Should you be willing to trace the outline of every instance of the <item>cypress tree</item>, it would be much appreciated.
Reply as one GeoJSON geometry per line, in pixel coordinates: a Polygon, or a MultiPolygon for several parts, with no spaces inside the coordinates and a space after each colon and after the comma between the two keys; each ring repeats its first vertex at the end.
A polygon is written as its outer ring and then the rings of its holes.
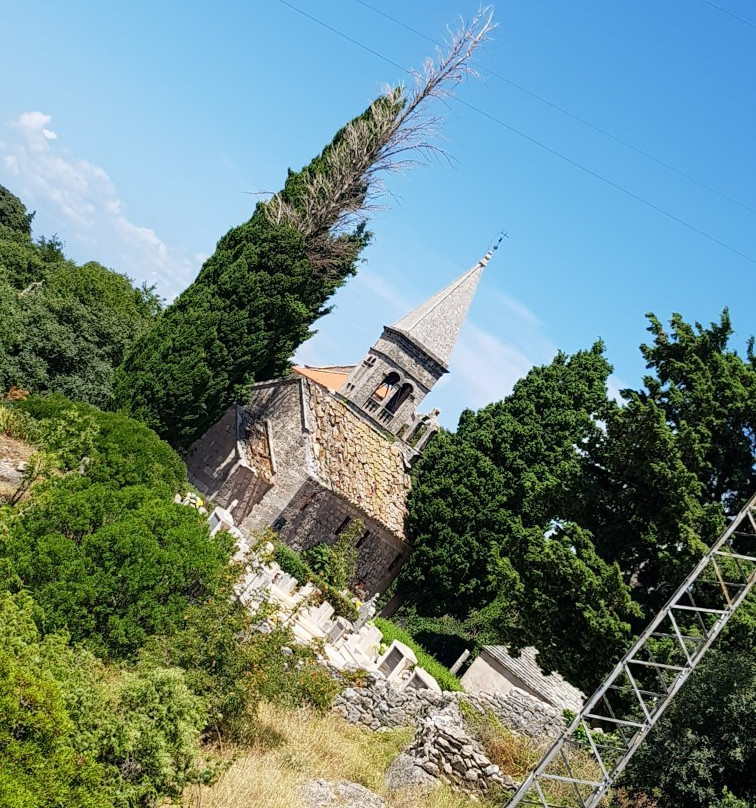
{"type": "Polygon", "coordinates": [[[194,281],[162,315],[153,329],[137,342],[120,369],[116,390],[116,405],[149,425],[177,448],[185,449],[217,420],[233,401],[242,399],[252,383],[287,373],[290,355],[312,334],[312,324],[329,310],[328,299],[355,272],[360,254],[371,238],[364,221],[380,189],[380,175],[436,150],[428,140],[438,120],[425,111],[429,100],[443,96],[470,72],[469,61],[491,28],[490,14],[485,12],[453,36],[447,52],[425,66],[413,89],[389,88],[366,111],[342,128],[320,155],[299,172],[289,172],[283,191],[257,206],[250,220],[227,232],[194,281]]]}

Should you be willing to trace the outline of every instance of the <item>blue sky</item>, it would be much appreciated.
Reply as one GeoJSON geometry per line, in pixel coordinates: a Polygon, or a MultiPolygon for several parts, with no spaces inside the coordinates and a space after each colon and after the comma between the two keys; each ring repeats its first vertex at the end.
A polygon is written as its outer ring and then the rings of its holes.
{"type": "MultiPolygon", "coordinates": [[[[444,109],[443,145],[451,157],[387,179],[395,199],[371,220],[375,237],[358,275],[335,298],[335,307],[298,358],[324,364],[357,361],[387,323],[391,322],[476,262],[502,228],[510,235],[487,269],[447,376],[427,401],[451,427],[463,406],[477,407],[506,394],[531,365],[549,361],[558,348],[572,352],[602,337],[615,370],[614,387],[639,384],[644,368],[637,346],[646,338],[644,312],[709,322],[729,305],[740,352],[753,331],[756,269],[756,6],[748,0],[522,1],[496,4],[497,31],[477,61],[481,77],[458,88],[457,97],[486,115],[452,100],[444,109]],[[651,156],[645,156],[575,119],[580,118],[651,156]]],[[[280,1],[123,3],[69,2],[4,3],[0,71],[0,179],[36,211],[35,234],[59,234],[76,260],[94,259],[151,283],[170,298],[188,284],[223,232],[250,216],[257,190],[279,190],[288,167],[298,168],[319,152],[340,125],[366,107],[385,84],[407,79],[397,68],[301,15],[280,1]]],[[[417,67],[434,48],[428,41],[355,0],[286,0],[401,66],[417,67]]],[[[371,0],[386,13],[434,40],[443,37],[447,24],[478,9],[460,0],[371,0]]]]}

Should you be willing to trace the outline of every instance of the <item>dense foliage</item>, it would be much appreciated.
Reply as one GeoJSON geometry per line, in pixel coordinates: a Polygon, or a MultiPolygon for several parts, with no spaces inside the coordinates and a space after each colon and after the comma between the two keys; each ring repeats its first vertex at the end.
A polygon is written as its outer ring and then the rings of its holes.
{"type": "Polygon", "coordinates": [[[158,300],[150,289],[134,287],[129,278],[92,261],[80,266],[65,259],[58,239],[33,241],[31,237],[31,218],[20,201],[0,185],[0,391],[16,386],[38,393],[55,392],[100,406],[107,406],[112,400],[114,373],[132,342],[152,324],[159,309],[158,300]]]}
{"type": "Polygon", "coordinates": [[[66,629],[74,640],[83,642],[99,654],[118,657],[132,656],[150,635],[173,630],[181,624],[186,606],[207,599],[225,573],[230,546],[209,539],[207,525],[196,511],[173,503],[172,494],[186,482],[185,469],[174,452],[149,429],[122,416],[100,412],[93,407],[56,396],[38,400],[32,398],[17,407],[34,418],[42,448],[56,457],[58,470],[74,472],[61,476],[55,473],[35,488],[33,497],[10,522],[0,552],[10,582],[31,593],[44,612],[44,630],[66,629]]]}
{"type": "Polygon", "coordinates": [[[466,619],[466,632],[481,641],[506,643],[516,648],[532,644],[540,648],[542,666],[557,669],[573,681],[589,690],[630,638],[629,620],[638,613],[618,568],[597,555],[590,532],[571,522],[562,520],[565,494],[581,475],[581,455],[575,448],[594,440],[600,431],[597,421],[606,405],[606,380],[611,370],[603,355],[602,344],[568,358],[560,353],[550,365],[532,370],[504,400],[476,412],[463,412],[457,434],[442,434],[433,441],[416,467],[407,525],[414,552],[399,585],[415,614],[466,619]]]}
{"type": "Polygon", "coordinates": [[[35,470],[13,505],[0,507],[0,804],[19,808],[56,808],[62,804],[85,808],[151,808],[165,797],[177,798],[188,783],[211,780],[220,770],[221,762],[203,758],[199,740],[211,728],[215,737],[242,738],[253,731],[255,708],[261,699],[292,706],[327,707],[338,686],[308,650],[295,645],[285,627],[266,634],[254,630],[251,616],[232,593],[236,571],[230,563],[231,545],[222,534],[211,539],[205,518],[194,509],[174,503],[172,495],[186,487],[186,470],[175,452],[143,424],[56,395],[0,405],[0,428],[7,434],[35,442],[38,452],[28,466],[35,470]],[[281,654],[282,644],[294,647],[291,656],[281,654]]]}
{"type": "MultiPolygon", "coordinates": [[[[668,332],[654,315],[649,315],[652,344],[640,346],[648,368],[643,389],[622,391],[623,403],[609,399],[606,384],[610,370],[600,345],[570,357],[559,354],[550,365],[532,370],[504,400],[461,416],[457,433],[438,436],[415,467],[407,524],[414,551],[399,583],[404,605],[396,617],[435,650],[501,642],[515,648],[535,644],[542,667],[555,668],[587,691],[594,687],[629,644],[631,626],[638,631],[673,591],[725,525],[725,517],[736,512],[756,488],[756,361],[751,340],[745,358],[728,347],[733,330],[726,309],[717,323],[690,326],[675,314],[668,332]]],[[[753,616],[741,616],[680,694],[629,772],[622,804],[688,808],[743,808],[754,801],[753,616]]]]}

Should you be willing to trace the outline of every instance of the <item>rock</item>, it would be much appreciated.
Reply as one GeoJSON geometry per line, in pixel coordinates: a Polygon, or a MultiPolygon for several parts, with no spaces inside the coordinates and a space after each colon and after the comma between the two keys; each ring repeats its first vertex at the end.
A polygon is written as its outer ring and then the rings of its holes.
{"type": "Polygon", "coordinates": [[[307,783],[301,788],[300,794],[305,808],[386,808],[386,803],[382,798],[359,784],[347,781],[314,780],[307,783]]]}
{"type": "Polygon", "coordinates": [[[426,792],[435,789],[438,785],[438,780],[418,765],[415,758],[404,752],[399,755],[390,765],[385,776],[385,786],[390,791],[398,791],[405,788],[417,787],[426,792]]]}
{"type": "Polygon", "coordinates": [[[465,774],[465,778],[470,781],[477,781],[479,778],[479,774],[477,770],[473,768],[467,770],[465,774]]]}

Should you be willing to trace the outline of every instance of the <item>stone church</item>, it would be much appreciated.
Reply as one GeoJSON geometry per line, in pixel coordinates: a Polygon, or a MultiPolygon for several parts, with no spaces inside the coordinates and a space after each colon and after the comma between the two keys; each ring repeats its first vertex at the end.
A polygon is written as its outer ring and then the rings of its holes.
{"type": "Polygon", "coordinates": [[[403,529],[411,465],[438,429],[437,410],[423,416],[416,411],[437,381],[448,371],[448,363],[482,273],[491,256],[491,250],[476,265],[392,326],[387,326],[360,364],[352,366],[294,367],[291,376],[254,384],[247,404],[235,404],[190,448],[187,461],[191,482],[219,505],[229,510],[244,533],[271,526],[283,542],[301,552],[322,541],[332,542],[358,518],[365,526],[359,541],[358,581],[369,595],[386,590],[411,552],[403,529]]]}

